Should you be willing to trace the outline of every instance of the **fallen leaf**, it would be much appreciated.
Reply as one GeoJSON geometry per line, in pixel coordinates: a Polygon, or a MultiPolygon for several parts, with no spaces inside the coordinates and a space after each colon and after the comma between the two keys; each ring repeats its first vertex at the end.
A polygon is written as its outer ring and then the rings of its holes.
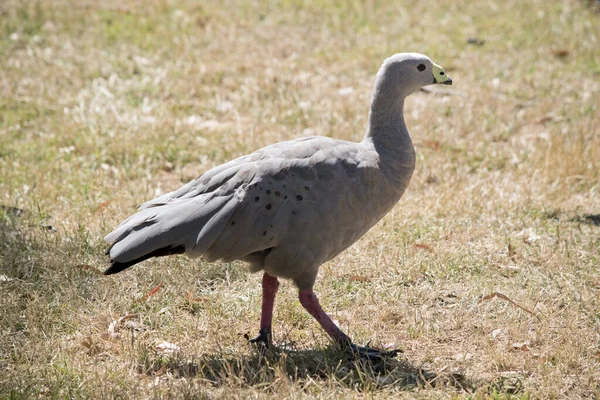
{"type": "Polygon", "coordinates": [[[81,343],[81,345],[85,347],[88,351],[88,355],[93,355],[98,354],[101,350],[99,346],[95,343],[91,336],[87,336],[81,343]]]}
{"type": "Polygon", "coordinates": [[[371,280],[370,278],[363,276],[355,275],[353,275],[348,278],[349,281],[370,282],[371,280]]]}
{"type": "Polygon", "coordinates": [[[512,348],[515,350],[520,350],[524,352],[529,352],[530,350],[528,346],[528,342],[523,342],[521,343],[514,343],[512,344],[512,348]]]}
{"type": "Polygon", "coordinates": [[[487,301],[497,297],[507,301],[517,307],[525,311],[531,315],[535,316],[539,318],[534,312],[522,306],[515,302],[505,295],[501,293],[497,292],[492,293],[482,297],[478,302],[480,305],[483,301],[487,301]]]}
{"type": "Polygon", "coordinates": [[[0,275],[0,282],[9,282],[14,280],[14,278],[10,278],[10,277],[4,275],[0,275]]]}
{"type": "Polygon", "coordinates": [[[155,376],[162,376],[167,370],[167,368],[165,364],[163,364],[159,370],[155,372],[154,373],[155,376]]]}
{"type": "Polygon", "coordinates": [[[178,352],[182,349],[180,347],[174,344],[169,342],[163,341],[155,346],[156,349],[165,353],[169,353],[178,352]]]}
{"type": "Polygon", "coordinates": [[[436,151],[438,150],[440,146],[440,142],[436,140],[425,140],[424,139],[423,144],[424,147],[428,147],[436,151]]]}
{"type": "Polygon", "coordinates": [[[426,250],[433,253],[434,252],[431,246],[424,244],[418,243],[414,243],[413,246],[420,249],[426,250]]]}
{"type": "Polygon", "coordinates": [[[157,293],[160,288],[161,288],[163,283],[161,281],[156,287],[149,292],[139,300],[135,301],[138,303],[142,303],[148,300],[149,298],[150,297],[157,293]]]}
{"type": "Polygon", "coordinates": [[[128,314],[124,316],[115,321],[114,319],[110,324],[108,328],[108,332],[109,336],[118,332],[122,323],[128,320],[135,319],[133,318],[138,318],[138,314],[128,314]]]}
{"type": "Polygon", "coordinates": [[[569,56],[570,52],[568,49],[564,49],[554,49],[552,52],[552,53],[555,57],[562,58],[569,56]]]}
{"type": "Polygon", "coordinates": [[[112,332],[114,333],[104,333],[100,336],[102,340],[109,341],[117,341],[119,340],[121,336],[120,333],[116,333],[112,332]]]}
{"type": "Polygon", "coordinates": [[[497,338],[497,337],[505,332],[505,329],[503,328],[497,328],[499,329],[495,329],[490,333],[493,339],[497,338]]]}
{"type": "Polygon", "coordinates": [[[498,265],[498,268],[502,269],[506,269],[515,271],[520,270],[520,267],[519,267],[512,265],[498,265]]]}
{"type": "Polygon", "coordinates": [[[111,202],[111,200],[108,200],[103,202],[98,205],[95,211],[96,213],[100,213],[104,211],[108,206],[111,202]]]}
{"type": "Polygon", "coordinates": [[[83,346],[89,349],[93,346],[93,341],[91,337],[92,336],[87,336],[81,343],[83,346]]]}
{"type": "Polygon", "coordinates": [[[510,258],[514,258],[516,252],[510,241],[508,243],[508,254],[510,258]]]}

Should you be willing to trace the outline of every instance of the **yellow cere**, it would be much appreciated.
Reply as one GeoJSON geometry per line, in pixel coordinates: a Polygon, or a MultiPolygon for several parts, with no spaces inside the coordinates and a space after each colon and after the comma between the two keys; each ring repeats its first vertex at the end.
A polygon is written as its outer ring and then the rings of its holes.
{"type": "Polygon", "coordinates": [[[450,79],[446,73],[445,72],[444,68],[432,62],[433,66],[432,70],[434,78],[437,82],[438,83],[442,83],[447,81],[450,79]]]}

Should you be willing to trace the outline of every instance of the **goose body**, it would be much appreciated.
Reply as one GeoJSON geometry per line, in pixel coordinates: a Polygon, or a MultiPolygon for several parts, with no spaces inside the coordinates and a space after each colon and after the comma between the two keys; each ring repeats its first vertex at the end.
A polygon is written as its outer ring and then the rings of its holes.
{"type": "MultiPolygon", "coordinates": [[[[104,239],[112,245],[108,251],[111,264],[104,274],[113,274],[151,257],[182,253],[192,257],[203,256],[207,261],[245,260],[253,272],[263,271],[263,312],[259,337],[254,340],[267,343],[270,339],[272,308],[279,278],[292,280],[299,289],[301,303],[316,318],[335,341],[353,346],[349,338],[335,326],[321,308],[312,290],[320,265],[336,256],[360,238],[394,206],[408,187],[415,165],[415,152],[403,116],[404,98],[420,88],[433,83],[452,84],[444,70],[425,56],[415,53],[399,53],[385,60],[377,75],[365,138],[358,143],[317,136],[300,138],[271,145],[214,168],[179,189],[142,204],[138,212],[123,222],[104,239]]],[[[372,356],[380,354],[371,349],[360,348],[372,356]]]]}

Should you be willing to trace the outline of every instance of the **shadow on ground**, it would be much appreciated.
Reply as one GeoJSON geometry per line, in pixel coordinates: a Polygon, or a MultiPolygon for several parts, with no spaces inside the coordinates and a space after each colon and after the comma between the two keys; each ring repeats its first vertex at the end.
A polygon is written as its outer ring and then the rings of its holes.
{"type": "Polygon", "coordinates": [[[350,359],[334,345],[320,350],[292,350],[272,349],[265,353],[253,351],[251,355],[226,355],[222,354],[204,355],[197,359],[186,359],[177,356],[168,358],[148,356],[138,364],[138,373],[150,375],[169,373],[176,377],[185,378],[199,378],[209,381],[216,387],[228,385],[233,382],[246,386],[263,385],[284,377],[294,382],[314,380],[318,381],[333,380],[343,386],[361,391],[391,388],[409,391],[418,388],[441,387],[467,393],[473,393],[480,385],[467,379],[463,374],[454,372],[436,372],[414,365],[409,361],[399,358],[393,358],[377,362],[350,359]]]}

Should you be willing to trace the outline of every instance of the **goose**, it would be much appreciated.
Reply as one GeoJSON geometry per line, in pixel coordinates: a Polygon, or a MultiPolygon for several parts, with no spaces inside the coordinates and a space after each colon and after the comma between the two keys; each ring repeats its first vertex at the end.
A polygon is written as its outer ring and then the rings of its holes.
{"type": "Polygon", "coordinates": [[[202,256],[208,262],[242,260],[252,273],[262,271],[262,304],[259,334],[249,342],[271,345],[274,302],[279,286],[279,279],[291,280],[297,288],[300,303],[320,325],[336,344],[360,356],[372,359],[397,355],[398,350],[380,350],[356,345],[332,320],[322,308],[313,288],[321,265],[339,254],[368,232],[399,200],[409,185],[415,166],[415,151],[405,122],[403,110],[406,97],[425,86],[435,84],[451,85],[452,81],[443,68],[424,55],[416,53],[399,53],[385,59],[376,76],[364,140],[359,143],[320,136],[302,137],[268,146],[211,169],[178,189],[141,204],[138,212],[128,218],[104,238],[110,245],[107,251],[111,262],[104,274],[115,274],[150,258],[184,253],[191,258],[202,256]]]}

